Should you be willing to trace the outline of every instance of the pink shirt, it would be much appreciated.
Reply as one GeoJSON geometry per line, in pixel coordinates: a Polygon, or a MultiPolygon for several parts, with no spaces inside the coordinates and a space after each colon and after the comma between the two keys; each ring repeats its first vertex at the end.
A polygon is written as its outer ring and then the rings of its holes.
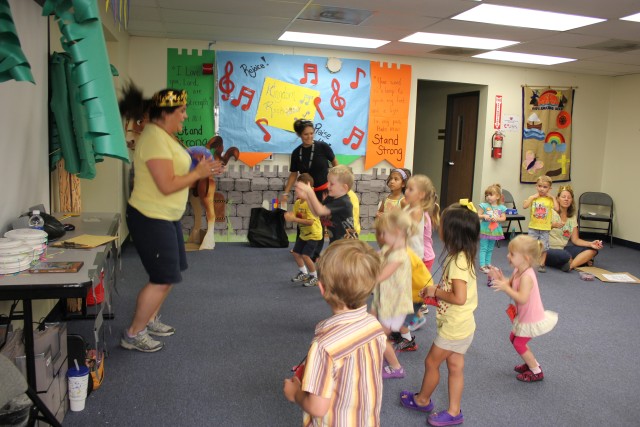
{"type": "Polygon", "coordinates": [[[534,323],[539,322],[545,319],[544,308],[541,299],[536,274],[532,268],[529,268],[523,272],[521,276],[513,279],[512,287],[515,291],[519,291],[520,283],[522,276],[528,276],[531,278],[533,285],[527,302],[523,304],[516,303],[517,307],[517,315],[519,324],[534,323]]]}
{"type": "Polygon", "coordinates": [[[424,229],[423,234],[424,248],[423,261],[430,261],[435,259],[435,253],[433,249],[432,230],[432,223],[430,215],[426,211],[424,214],[424,229]]]}

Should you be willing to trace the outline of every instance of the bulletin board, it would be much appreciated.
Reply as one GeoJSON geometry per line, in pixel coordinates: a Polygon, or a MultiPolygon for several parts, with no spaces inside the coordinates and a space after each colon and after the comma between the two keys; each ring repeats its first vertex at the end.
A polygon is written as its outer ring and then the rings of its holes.
{"type": "Polygon", "coordinates": [[[364,138],[368,123],[369,95],[370,82],[368,61],[340,59],[341,66],[330,71],[327,67],[327,58],[277,54],[217,51],[217,60],[219,111],[219,134],[231,145],[238,147],[241,152],[265,152],[290,154],[301,142],[292,129],[295,119],[305,119],[313,121],[316,127],[316,140],[328,143],[336,154],[365,155],[364,138]]]}
{"type": "Polygon", "coordinates": [[[329,143],[341,164],[348,164],[358,158],[365,157],[365,170],[385,161],[396,167],[405,166],[411,83],[411,69],[409,65],[365,61],[361,60],[245,52],[209,51],[188,51],[184,49],[167,49],[167,86],[188,90],[188,117],[178,137],[188,146],[203,145],[216,134],[214,116],[218,121],[217,133],[226,143],[240,149],[240,160],[251,167],[275,153],[290,154],[301,141],[292,129],[295,119],[306,119],[315,123],[315,140],[329,143]],[[218,105],[218,115],[214,115],[214,105],[218,105]]]}

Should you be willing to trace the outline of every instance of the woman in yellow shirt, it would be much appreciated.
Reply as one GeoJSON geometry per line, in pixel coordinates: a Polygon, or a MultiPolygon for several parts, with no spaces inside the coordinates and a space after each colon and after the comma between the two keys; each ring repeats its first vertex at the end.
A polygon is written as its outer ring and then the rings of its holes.
{"type": "Polygon", "coordinates": [[[126,218],[129,231],[142,262],[149,276],[149,281],[138,294],[135,313],[131,325],[122,333],[121,346],[128,349],[152,353],[163,348],[163,343],[154,339],[149,335],[168,336],[174,333],[175,329],[160,322],[158,313],[173,284],[182,281],[181,272],[187,269],[186,257],[180,220],[184,212],[188,196],[188,188],[198,180],[221,173],[224,169],[220,162],[209,159],[201,158],[196,166],[190,171],[191,158],[175,134],[181,131],[186,117],[187,94],[184,90],[165,89],[153,95],[149,108],[149,120],[136,143],[134,187],[127,209],[126,218]]]}

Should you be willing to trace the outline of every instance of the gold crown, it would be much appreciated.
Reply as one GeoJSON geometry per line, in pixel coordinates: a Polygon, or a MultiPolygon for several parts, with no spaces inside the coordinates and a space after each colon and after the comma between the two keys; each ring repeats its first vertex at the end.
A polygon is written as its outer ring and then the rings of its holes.
{"type": "Polygon", "coordinates": [[[187,92],[183,90],[179,92],[167,91],[162,97],[160,93],[156,93],[152,98],[153,102],[156,107],[173,107],[182,106],[187,104],[187,92]]]}

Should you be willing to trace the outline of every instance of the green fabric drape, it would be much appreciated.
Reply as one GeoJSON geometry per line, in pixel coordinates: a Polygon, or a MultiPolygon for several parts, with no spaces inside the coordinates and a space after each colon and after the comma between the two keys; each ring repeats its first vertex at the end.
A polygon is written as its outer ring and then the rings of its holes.
{"type": "MultiPolygon", "coordinates": [[[[103,155],[129,161],[122,124],[118,106],[100,18],[96,0],[46,0],[43,9],[43,15],[55,14],[62,35],[61,43],[68,55],[64,59],[60,54],[51,65],[57,69],[55,79],[51,79],[52,93],[51,107],[54,113],[61,154],[65,158],[66,170],[83,178],[95,178],[95,161],[101,161],[103,155]],[[72,144],[76,146],[77,160],[72,153],[67,159],[67,153],[72,151],[72,144]],[[74,137],[68,138],[72,128],[74,137]],[[53,86],[66,84],[66,88],[53,86]],[[66,108],[66,112],[56,110],[66,108]],[[70,113],[72,122],[67,118],[70,113]],[[60,76],[63,70],[65,77],[60,76]],[[65,101],[63,93],[68,97],[65,101]]],[[[56,147],[52,144],[52,162],[56,154],[56,147]]]]}
{"type": "Polygon", "coordinates": [[[17,81],[28,81],[35,84],[35,82],[28,62],[25,55],[22,50],[17,34],[10,8],[7,0],[0,0],[0,40],[3,40],[0,44],[0,82],[2,82],[13,79],[17,81]]]}
{"type": "Polygon", "coordinates": [[[86,113],[81,103],[76,101],[79,97],[79,90],[72,78],[73,70],[73,61],[69,55],[55,52],[51,57],[50,66],[51,99],[50,106],[52,114],[52,125],[50,153],[50,165],[53,169],[62,156],[65,160],[65,168],[69,173],[85,179],[93,179],[96,175],[96,163],[103,161],[103,156],[95,151],[91,142],[87,137],[89,133],[86,113]]]}

